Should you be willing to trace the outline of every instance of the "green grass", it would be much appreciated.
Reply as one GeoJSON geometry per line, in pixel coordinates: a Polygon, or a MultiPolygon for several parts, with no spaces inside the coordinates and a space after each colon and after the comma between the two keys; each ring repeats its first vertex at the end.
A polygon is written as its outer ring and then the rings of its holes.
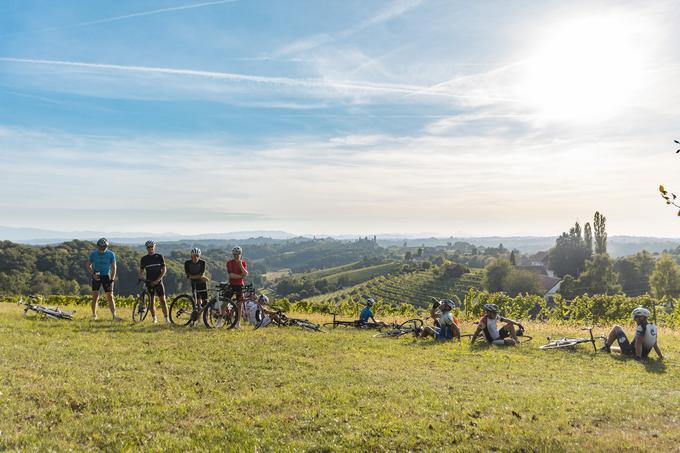
{"type": "MultiPolygon", "coordinates": [[[[86,308],[78,307],[80,319],[68,322],[24,318],[18,306],[0,303],[0,450],[100,450],[251,451],[367,451],[390,450],[537,451],[674,450],[680,441],[680,374],[676,360],[680,352],[680,335],[662,329],[660,343],[668,360],[641,362],[592,353],[585,347],[573,352],[536,350],[538,336],[580,334],[577,328],[554,325],[528,325],[536,340],[517,348],[438,344],[423,340],[373,338],[369,332],[339,329],[323,334],[276,328],[212,331],[202,328],[183,329],[86,320],[86,308]]],[[[108,318],[105,308],[99,318],[108,318]]]]}

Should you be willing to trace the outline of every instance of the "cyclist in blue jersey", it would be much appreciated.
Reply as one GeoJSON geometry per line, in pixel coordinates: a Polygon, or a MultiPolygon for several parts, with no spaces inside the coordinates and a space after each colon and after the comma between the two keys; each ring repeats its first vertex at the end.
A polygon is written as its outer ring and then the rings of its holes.
{"type": "Polygon", "coordinates": [[[122,320],[116,313],[115,299],[113,293],[113,288],[117,270],[115,253],[108,248],[109,243],[106,238],[102,238],[97,241],[97,250],[92,251],[89,256],[89,260],[87,266],[92,278],[92,302],[91,306],[93,319],[97,320],[97,308],[100,292],[100,288],[103,288],[106,296],[113,320],[118,321],[122,320]]]}
{"type": "Polygon", "coordinates": [[[374,304],[374,299],[370,298],[366,298],[366,305],[360,313],[359,319],[361,323],[368,323],[370,318],[374,324],[376,322],[373,312],[372,312],[371,308],[374,304]]]}

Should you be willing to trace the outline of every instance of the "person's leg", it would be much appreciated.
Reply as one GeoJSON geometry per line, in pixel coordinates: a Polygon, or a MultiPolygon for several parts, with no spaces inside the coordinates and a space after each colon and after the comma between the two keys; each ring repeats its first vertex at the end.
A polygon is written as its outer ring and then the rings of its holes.
{"type": "Polygon", "coordinates": [[[518,341],[514,324],[512,324],[508,323],[503,326],[501,330],[506,330],[511,338],[516,343],[518,343],[518,341]]]}
{"type": "Polygon", "coordinates": [[[91,304],[92,314],[93,319],[97,320],[97,310],[99,295],[99,291],[93,291],[92,294],[92,300],[91,304]]]}
{"type": "Polygon", "coordinates": [[[149,300],[148,302],[149,306],[149,310],[151,314],[154,321],[155,323],[157,320],[157,316],[155,306],[155,292],[152,290],[147,292],[149,296],[149,300]]]}
{"type": "Polygon", "coordinates": [[[616,339],[621,349],[621,353],[626,354],[630,345],[624,331],[622,327],[616,324],[611,330],[608,336],[604,346],[599,350],[605,352],[610,352],[611,346],[616,339]]]}
{"type": "Polygon", "coordinates": [[[158,286],[160,286],[160,291],[156,291],[159,293],[159,296],[161,308],[163,312],[166,323],[170,322],[168,314],[168,309],[167,305],[166,298],[162,284],[158,286]]]}
{"type": "Polygon", "coordinates": [[[117,315],[116,310],[115,299],[113,293],[113,291],[108,291],[110,292],[106,292],[106,296],[112,317],[115,320],[120,320],[120,319],[117,315]]]}

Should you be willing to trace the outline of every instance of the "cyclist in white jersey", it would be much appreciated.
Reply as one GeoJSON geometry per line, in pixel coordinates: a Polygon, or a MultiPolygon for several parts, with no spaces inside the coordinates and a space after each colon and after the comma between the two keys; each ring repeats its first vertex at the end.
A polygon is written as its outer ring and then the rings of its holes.
{"type": "Polygon", "coordinates": [[[515,345],[519,343],[516,334],[515,326],[522,330],[524,329],[522,325],[516,321],[503,317],[499,315],[499,307],[494,304],[484,304],[485,314],[479,322],[476,330],[471,339],[471,344],[473,344],[482,332],[488,343],[501,346],[506,345],[515,345]],[[498,323],[503,322],[506,324],[499,328],[498,323]]]}
{"type": "Polygon", "coordinates": [[[657,327],[652,323],[647,322],[650,315],[649,310],[643,307],[638,307],[632,311],[631,315],[636,323],[636,329],[635,336],[632,342],[629,342],[622,327],[617,325],[613,327],[609,334],[604,346],[599,350],[602,352],[611,352],[611,346],[616,339],[620,348],[620,354],[628,356],[633,356],[638,360],[647,357],[653,348],[660,359],[664,358],[657,341],[657,327]]]}

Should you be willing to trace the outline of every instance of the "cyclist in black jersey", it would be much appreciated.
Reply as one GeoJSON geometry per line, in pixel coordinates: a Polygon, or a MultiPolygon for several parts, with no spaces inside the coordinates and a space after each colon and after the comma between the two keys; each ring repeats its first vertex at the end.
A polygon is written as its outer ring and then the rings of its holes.
{"type": "Polygon", "coordinates": [[[157,318],[155,309],[154,296],[158,294],[166,325],[171,323],[169,318],[164,286],[162,280],[168,270],[165,265],[163,256],[156,252],[156,242],[150,240],[145,243],[146,248],[148,253],[140,259],[140,278],[147,280],[147,288],[151,296],[149,309],[153,317],[153,323],[157,324],[157,318]]]}
{"type": "Polygon", "coordinates": [[[191,251],[191,259],[184,262],[185,273],[191,282],[192,292],[196,291],[197,302],[199,305],[203,305],[208,301],[207,284],[209,279],[206,275],[206,263],[201,257],[201,249],[194,247],[191,251]]]}

